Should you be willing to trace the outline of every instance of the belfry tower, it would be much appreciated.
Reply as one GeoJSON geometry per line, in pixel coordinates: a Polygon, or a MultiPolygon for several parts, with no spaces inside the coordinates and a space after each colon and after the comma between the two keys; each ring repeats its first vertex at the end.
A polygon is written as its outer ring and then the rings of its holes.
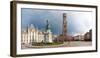
{"type": "Polygon", "coordinates": [[[63,25],[62,29],[63,41],[66,41],[67,39],[67,22],[66,17],[66,13],[63,13],[63,24],[61,25],[63,25]]]}

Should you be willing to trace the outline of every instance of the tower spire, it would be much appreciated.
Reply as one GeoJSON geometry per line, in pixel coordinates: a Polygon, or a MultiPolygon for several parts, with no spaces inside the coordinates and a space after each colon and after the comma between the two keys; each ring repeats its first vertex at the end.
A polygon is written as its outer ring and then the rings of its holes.
{"type": "Polygon", "coordinates": [[[48,20],[46,20],[46,30],[50,29],[50,25],[48,20]]]}

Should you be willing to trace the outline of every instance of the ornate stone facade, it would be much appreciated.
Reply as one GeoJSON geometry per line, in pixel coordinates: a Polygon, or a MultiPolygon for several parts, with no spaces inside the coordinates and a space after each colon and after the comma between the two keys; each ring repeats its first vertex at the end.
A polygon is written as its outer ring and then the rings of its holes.
{"type": "Polygon", "coordinates": [[[46,28],[45,31],[42,31],[37,28],[36,29],[32,23],[30,26],[28,26],[26,30],[22,31],[21,36],[21,40],[22,44],[26,44],[39,43],[43,43],[41,42],[46,43],[52,43],[53,41],[52,33],[50,28],[50,24],[47,22],[46,28]]]}

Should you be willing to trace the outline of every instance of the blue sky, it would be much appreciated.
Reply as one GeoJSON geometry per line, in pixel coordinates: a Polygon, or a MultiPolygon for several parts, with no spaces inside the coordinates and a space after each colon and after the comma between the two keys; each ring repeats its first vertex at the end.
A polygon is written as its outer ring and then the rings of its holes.
{"type": "Polygon", "coordinates": [[[67,16],[66,21],[67,19],[67,28],[68,34],[74,36],[78,34],[83,34],[87,32],[88,30],[92,29],[92,20],[93,22],[92,16],[92,12],[78,11],[74,11],[70,10],[72,11],[62,10],[48,10],[44,9],[46,10],[42,9],[34,9],[26,8],[22,8],[21,11],[21,19],[22,17],[21,21],[21,25],[22,27],[20,28],[24,29],[29,25],[33,24],[34,26],[40,30],[44,30],[45,29],[46,21],[47,20],[48,20],[50,25],[51,25],[51,30],[53,33],[54,34],[61,34],[62,32],[62,22],[63,18],[62,14],[64,13],[68,14],[65,16],[67,16]]]}

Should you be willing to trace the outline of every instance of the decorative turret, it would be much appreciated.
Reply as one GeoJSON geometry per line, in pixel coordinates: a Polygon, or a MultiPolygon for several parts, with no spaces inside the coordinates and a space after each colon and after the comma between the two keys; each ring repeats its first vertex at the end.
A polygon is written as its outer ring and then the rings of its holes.
{"type": "Polygon", "coordinates": [[[30,28],[34,28],[34,25],[32,24],[31,23],[30,28]]]}
{"type": "Polygon", "coordinates": [[[46,23],[47,25],[46,26],[46,30],[49,30],[51,27],[47,19],[46,23]]]}
{"type": "Polygon", "coordinates": [[[46,24],[45,34],[44,38],[45,38],[44,42],[47,43],[52,43],[53,42],[52,39],[52,33],[50,28],[52,27],[50,25],[47,19],[46,24]]]}

